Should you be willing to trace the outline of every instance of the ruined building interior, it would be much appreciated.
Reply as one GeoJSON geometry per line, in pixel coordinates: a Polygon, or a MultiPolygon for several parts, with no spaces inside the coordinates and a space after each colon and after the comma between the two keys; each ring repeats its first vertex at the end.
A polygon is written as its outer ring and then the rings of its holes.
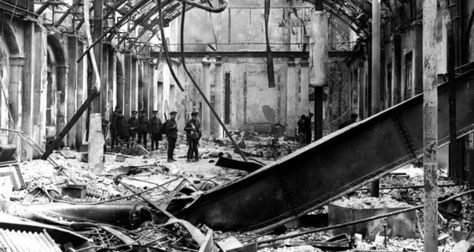
{"type": "Polygon", "coordinates": [[[474,49],[474,1],[468,0],[0,0],[0,251],[385,251],[474,251],[474,49]]]}

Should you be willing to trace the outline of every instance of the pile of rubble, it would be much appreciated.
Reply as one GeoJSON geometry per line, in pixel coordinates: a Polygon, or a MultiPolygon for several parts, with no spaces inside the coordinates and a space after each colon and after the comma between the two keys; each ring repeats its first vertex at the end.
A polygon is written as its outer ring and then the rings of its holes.
{"type": "Polygon", "coordinates": [[[362,198],[358,197],[352,197],[348,198],[344,197],[343,198],[332,203],[332,204],[343,207],[355,209],[369,209],[392,208],[404,208],[411,207],[411,205],[405,202],[401,202],[394,199],[387,195],[382,195],[384,196],[376,198],[374,197],[366,197],[362,198]]]}
{"type": "MultiPolygon", "coordinates": [[[[395,251],[421,251],[423,246],[422,235],[419,228],[422,224],[421,212],[418,217],[418,233],[416,239],[388,237],[382,233],[377,234],[373,240],[359,235],[335,234],[325,230],[319,231],[314,227],[302,227],[303,217],[296,226],[286,225],[285,229],[266,234],[223,232],[204,226],[197,226],[178,218],[180,211],[203,193],[216,187],[230,183],[247,175],[248,171],[224,168],[215,165],[221,156],[241,160],[229,140],[213,139],[202,139],[200,146],[201,161],[194,163],[185,163],[186,143],[182,136],[177,145],[176,154],[178,162],[166,163],[165,143],[160,143],[160,150],[150,151],[138,145],[126,152],[124,148],[118,153],[106,153],[105,158],[106,169],[104,174],[99,176],[88,171],[87,158],[83,153],[68,150],[56,151],[51,156],[52,161],[35,160],[19,164],[26,185],[23,189],[12,193],[9,198],[0,200],[0,211],[7,215],[1,215],[0,222],[9,224],[11,230],[35,231],[34,227],[41,225],[42,230],[57,240],[58,235],[71,235],[92,251],[133,251],[137,250],[150,251],[311,251],[343,250],[362,251],[372,250],[395,251]],[[26,229],[24,224],[25,218],[29,220],[26,229]],[[292,237],[286,239],[280,235],[292,237]]],[[[359,210],[367,209],[405,208],[422,204],[422,173],[419,168],[411,167],[384,176],[380,181],[382,197],[370,198],[368,187],[364,187],[332,203],[337,206],[359,210]]],[[[444,234],[440,239],[440,251],[451,251],[461,239],[455,239],[455,234],[466,235],[470,230],[474,207],[471,198],[467,196],[452,204],[440,206],[440,227],[444,234]]],[[[277,159],[296,150],[297,143],[274,137],[234,132],[234,137],[243,151],[261,165],[277,159]]],[[[440,195],[449,196],[467,189],[441,177],[440,195]]],[[[328,216],[328,207],[312,212],[313,216],[328,216]]],[[[66,251],[68,247],[80,248],[73,244],[63,243],[60,248],[66,251]]]]}

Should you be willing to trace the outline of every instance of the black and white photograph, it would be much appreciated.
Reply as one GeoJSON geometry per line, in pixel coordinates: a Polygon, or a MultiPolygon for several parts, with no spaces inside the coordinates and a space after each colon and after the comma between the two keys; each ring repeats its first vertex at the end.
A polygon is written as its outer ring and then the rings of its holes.
{"type": "Polygon", "coordinates": [[[180,252],[334,252],[474,252],[474,0],[0,0],[0,252],[180,252]]]}

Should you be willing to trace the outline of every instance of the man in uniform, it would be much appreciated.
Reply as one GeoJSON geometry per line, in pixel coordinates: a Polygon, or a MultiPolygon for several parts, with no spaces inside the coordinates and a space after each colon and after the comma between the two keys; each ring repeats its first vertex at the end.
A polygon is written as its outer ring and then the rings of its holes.
{"type": "Polygon", "coordinates": [[[305,130],[306,115],[301,115],[300,119],[297,121],[298,129],[298,138],[300,146],[300,147],[305,145],[306,143],[306,128],[305,130]]]}
{"type": "Polygon", "coordinates": [[[177,125],[176,120],[175,121],[177,112],[175,111],[174,111],[170,113],[170,119],[167,120],[164,126],[164,131],[167,137],[168,143],[168,149],[167,154],[168,158],[168,162],[171,162],[176,161],[173,157],[177,139],[178,133],[177,125]]]}
{"type": "Polygon", "coordinates": [[[191,119],[187,122],[185,127],[184,130],[186,131],[188,147],[187,158],[187,162],[197,161],[199,160],[198,145],[199,140],[201,136],[200,123],[197,118],[198,114],[198,112],[192,112],[191,115],[191,119]]]}
{"type": "Polygon", "coordinates": [[[119,127],[118,129],[119,124],[118,120],[121,113],[121,110],[119,106],[116,106],[111,116],[110,125],[111,139],[112,137],[111,145],[111,149],[114,149],[114,146],[118,145],[118,143],[119,127]]]}
{"type": "Polygon", "coordinates": [[[121,112],[123,111],[120,111],[120,113],[117,118],[118,130],[117,134],[119,135],[121,140],[127,144],[127,148],[131,147],[130,146],[130,130],[128,122],[128,119],[127,121],[121,112]]]}
{"type": "Polygon", "coordinates": [[[130,140],[133,141],[135,140],[138,127],[139,123],[138,122],[137,115],[137,111],[132,111],[132,117],[128,119],[128,124],[130,140]]]}
{"type": "Polygon", "coordinates": [[[151,134],[151,150],[157,149],[158,151],[159,143],[159,142],[162,138],[160,130],[161,126],[161,121],[157,116],[158,111],[154,110],[153,112],[153,116],[149,121],[149,130],[151,134]]]}
{"type": "Polygon", "coordinates": [[[138,142],[140,145],[142,142],[145,149],[147,148],[147,141],[148,125],[148,121],[145,110],[143,110],[142,109],[141,114],[138,120],[139,123],[138,128],[138,142]]]}

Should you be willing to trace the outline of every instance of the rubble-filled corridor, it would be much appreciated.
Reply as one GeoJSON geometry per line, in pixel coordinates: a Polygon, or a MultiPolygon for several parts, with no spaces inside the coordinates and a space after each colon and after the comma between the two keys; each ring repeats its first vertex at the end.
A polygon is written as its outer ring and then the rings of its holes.
{"type": "Polygon", "coordinates": [[[0,0],[0,251],[233,251],[384,251],[448,251],[463,252],[474,251],[473,223],[474,219],[474,43],[474,1],[465,0],[134,0],[0,0]]]}

